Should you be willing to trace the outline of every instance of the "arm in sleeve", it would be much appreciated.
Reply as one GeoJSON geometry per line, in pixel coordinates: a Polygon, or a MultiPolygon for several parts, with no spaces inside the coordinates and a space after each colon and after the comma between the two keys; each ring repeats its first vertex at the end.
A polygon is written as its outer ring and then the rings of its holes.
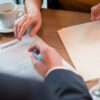
{"type": "Polygon", "coordinates": [[[43,82],[38,81],[36,80],[30,79],[26,79],[14,77],[8,75],[0,74],[0,100],[59,100],[56,95],[55,95],[53,91],[49,85],[43,82]]]}
{"type": "Polygon", "coordinates": [[[48,74],[48,75],[45,79],[45,81],[49,83],[52,87],[58,97],[62,100],[92,100],[87,88],[82,78],[78,75],[68,70],[61,69],[58,69],[54,70],[48,74]]]}

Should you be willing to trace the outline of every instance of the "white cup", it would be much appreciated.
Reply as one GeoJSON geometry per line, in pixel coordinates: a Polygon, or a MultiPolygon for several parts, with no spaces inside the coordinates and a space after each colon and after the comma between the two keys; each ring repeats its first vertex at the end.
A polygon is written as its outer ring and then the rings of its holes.
{"type": "Polygon", "coordinates": [[[25,12],[21,9],[18,9],[17,5],[11,2],[6,2],[1,4],[0,5],[0,19],[2,23],[3,23],[5,27],[9,27],[14,26],[14,24],[17,18],[21,17],[24,13],[25,12]],[[12,11],[4,12],[2,11],[8,11],[6,10],[10,10],[12,11]]]}

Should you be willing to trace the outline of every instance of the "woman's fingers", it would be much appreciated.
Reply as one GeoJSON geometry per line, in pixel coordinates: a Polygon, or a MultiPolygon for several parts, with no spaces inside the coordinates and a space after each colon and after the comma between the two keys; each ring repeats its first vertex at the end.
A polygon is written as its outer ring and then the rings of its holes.
{"type": "Polygon", "coordinates": [[[17,35],[17,28],[18,24],[16,24],[14,28],[14,34],[16,38],[18,38],[17,35]]]}
{"type": "Polygon", "coordinates": [[[91,19],[93,21],[96,19],[92,16],[91,19]]]}
{"type": "Polygon", "coordinates": [[[100,20],[100,14],[97,18],[97,20],[100,20]]]}
{"type": "Polygon", "coordinates": [[[100,4],[97,5],[91,8],[91,17],[92,15],[91,19],[92,21],[97,20],[98,20],[98,18],[100,14],[100,4]]]}
{"type": "Polygon", "coordinates": [[[100,8],[93,17],[96,19],[100,14],[100,8]]]}
{"type": "Polygon", "coordinates": [[[92,21],[97,20],[98,20],[98,18],[100,15],[100,10],[96,16],[92,16],[91,19],[92,21]]]}
{"type": "Polygon", "coordinates": [[[24,21],[24,23],[21,27],[19,32],[18,39],[21,40],[25,32],[29,26],[33,23],[33,19],[32,19],[29,17],[26,21],[25,23],[24,21]]]}
{"type": "Polygon", "coordinates": [[[18,29],[18,33],[19,33],[23,25],[27,19],[27,16],[26,16],[22,19],[24,20],[19,21],[17,31],[18,29]]]}
{"type": "Polygon", "coordinates": [[[15,37],[18,38],[19,31],[21,27],[21,26],[26,20],[27,16],[22,17],[15,25],[14,30],[15,37]],[[20,28],[19,26],[20,24],[20,28]]]}
{"type": "Polygon", "coordinates": [[[18,22],[15,24],[15,27],[14,27],[14,34],[15,34],[15,36],[17,39],[21,40],[25,32],[28,29],[28,27],[30,27],[31,25],[33,25],[33,27],[32,30],[31,30],[30,35],[31,37],[34,36],[37,33],[41,25],[42,19],[41,19],[41,14],[36,14],[35,16],[34,14],[32,15],[32,14],[26,14],[24,17],[22,17],[22,19],[18,21],[18,22]],[[33,15],[34,15],[34,16],[33,15]]]}
{"type": "Polygon", "coordinates": [[[92,7],[91,10],[91,15],[94,15],[98,5],[96,5],[92,7]]]}
{"type": "Polygon", "coordinates": [[[35,24],[35,27],[34,25],[31,31],[30,34],[31,38],[32,37],[37,33],[41,26],[41,23],[39,22],[35,24]]]}

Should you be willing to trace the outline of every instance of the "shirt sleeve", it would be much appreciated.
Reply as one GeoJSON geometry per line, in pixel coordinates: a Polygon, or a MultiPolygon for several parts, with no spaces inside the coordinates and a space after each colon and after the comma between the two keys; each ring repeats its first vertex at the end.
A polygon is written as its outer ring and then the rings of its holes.
{"type": "Polygon", "coordinates": [[[76,70],[67,62],[63,59],[62,60],[63,66],[55,66],[55,67],[51,69],[47,72],[45,77],[49,76],[47,75],[49,74],[53,71],[58,69],[62,69],[71,71],[77,74],[78,74],[76,70]]]}
{"type": "Polygon", "coordinates": [[[53,71],[58,69],[62,69],[71,71],[77,74],[77,71],[70,67],[58,66],[55,67],[51,69],[47,72],[45,77],[46,77],[53,71]]]}

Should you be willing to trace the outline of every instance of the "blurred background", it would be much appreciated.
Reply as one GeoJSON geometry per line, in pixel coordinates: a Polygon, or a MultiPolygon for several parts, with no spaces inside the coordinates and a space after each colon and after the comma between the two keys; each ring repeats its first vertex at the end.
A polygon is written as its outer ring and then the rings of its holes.
{"type": "MultiPolygon", "coordinates": [[[[16,3],[17,4],[23,4],[23,0],[0,0],[0,3],[7,2],[7,1],[16,3]]],[[[47,8],[47,0],[43,0],[43,3],[42,8],[47,8]]]]}

